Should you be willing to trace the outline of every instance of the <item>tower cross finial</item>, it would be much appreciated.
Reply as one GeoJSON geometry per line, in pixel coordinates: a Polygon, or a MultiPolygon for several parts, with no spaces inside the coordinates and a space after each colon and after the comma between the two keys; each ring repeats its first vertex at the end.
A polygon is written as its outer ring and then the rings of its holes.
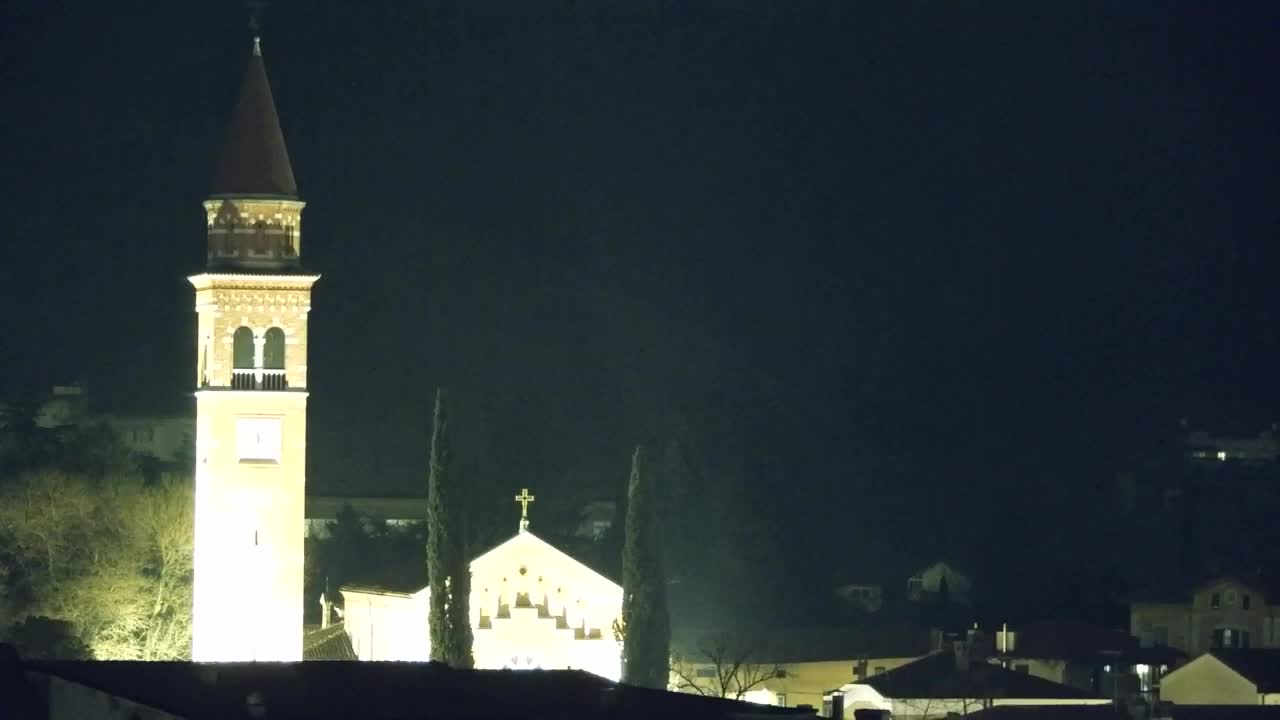
{"type": "Polygon", "coordinates": [[[521,505],[522,514],[520,522],[520,531],[523,532],[527,530],[529,522],[528,519],[528,505],[535,501],[535,496],[530,495],[527,488],[522,488],[521,494],[515,496],[515,501],[521,505]]]}
{"type": "Polygon", "coordinates": [[[248,0],[246,4],[250,12],[249,26],[253,39],[253,56],[261,56],[260,41],[261,16],[264,9],[267,4],[265,0],[248,0]]]}

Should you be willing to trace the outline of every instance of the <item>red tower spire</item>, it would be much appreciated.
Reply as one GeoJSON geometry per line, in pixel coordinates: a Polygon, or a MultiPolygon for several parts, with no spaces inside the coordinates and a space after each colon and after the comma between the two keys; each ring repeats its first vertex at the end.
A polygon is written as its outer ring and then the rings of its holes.
{"type": "Polygon", "coordinates": [[[218,166],[212,190],[212,196],[260,196],[297,198],[297,188],[260,49],[260,38],[254,35],[252,53],[218,166]]]}

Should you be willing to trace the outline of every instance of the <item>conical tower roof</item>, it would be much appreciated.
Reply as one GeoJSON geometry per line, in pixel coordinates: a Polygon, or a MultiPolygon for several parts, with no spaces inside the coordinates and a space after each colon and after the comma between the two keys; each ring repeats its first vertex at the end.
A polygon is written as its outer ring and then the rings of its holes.
{"type": "Polygon", "coordinates": [[[297,197],[297,188],[261,53],[259,39],[255,37],[253,50],[217,169],[212,191],[213,196],[268,196],[297,197]]]}

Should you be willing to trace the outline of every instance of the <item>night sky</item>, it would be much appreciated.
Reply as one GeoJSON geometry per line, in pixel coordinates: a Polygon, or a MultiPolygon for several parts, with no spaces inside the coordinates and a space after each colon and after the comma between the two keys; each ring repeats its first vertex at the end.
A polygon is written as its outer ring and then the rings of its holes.
{"type": "MultiPolygon", "coordinates": [[[[611,2],[435,1],[420,3],[274,2],[264,17],[263,52],[303,200],[303,266],[320,273],[311,316],[308,486],[317,492],[361,494],[423,492],[431,389],[452,388],[465,467],[498,514],[515,512],[505,495],[528,485],[552,508],[618,492],[631,444],[680,435],[741,486],[745,505],[794,546],[840,538],[856,566],[862,540],[921,527],[921,555],[942,555],[995,507],[1039,498],[1040,488],[1097,489],[1133,450],[1188,417],[1197,425],[1260,430],[1278,417],[1280,351],[1275,286],[1280,257],[1280,4],[1257,2],[611,2]]],[[[141,413],[192,411],[195,318],[188,276],[202,270],[205,248],[202,206],[251,47],[239,3],[15,3],[0,9],[3,246],[0,255],[0,378],[6,392],[86,379],[96,410],[141,413]]]]}

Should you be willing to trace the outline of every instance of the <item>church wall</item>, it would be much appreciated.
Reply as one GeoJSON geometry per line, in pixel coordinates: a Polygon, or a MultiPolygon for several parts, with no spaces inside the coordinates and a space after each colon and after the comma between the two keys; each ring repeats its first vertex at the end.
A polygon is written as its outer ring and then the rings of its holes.
{"type": "Polygon", "coordinates": [[[344,625],[357,657],[366,661],[428,661],[430,656],[430,642],[428,625],[428,595],[426,591],[412,595],[395,593],[367,592],[343,588],[344,610],[344,625]]]}

